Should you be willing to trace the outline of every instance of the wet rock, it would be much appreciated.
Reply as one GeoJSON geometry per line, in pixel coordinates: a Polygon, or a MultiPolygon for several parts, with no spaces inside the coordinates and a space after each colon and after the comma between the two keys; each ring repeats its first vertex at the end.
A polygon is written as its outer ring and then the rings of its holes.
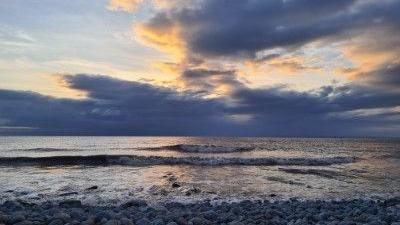
{"type": "Polygon", "coordinates": [[[173,183],[172,184],[172,188],[178,188],[182,186],[176,182],[175,182],[173,183]]]}
{"type": "Polygon", "coordinates": [[[170,176],[169,178],[168,176],[168,180],[169,182],[173,182],[177,180],[178,179],[174,176],[170,176]]]}
{"type": "Polygon", "coordinates": [[[189,196],[193,194],[197,194],[201,192],[201,190],[195,187],[193,188],[188,189],[185,193],[186,196],[189,196]]]}
{"type": "Polygon", "coordinates": [[[92,186],[88,188],[86,189],[88,190],[94,190],[98,189],[98,186],[92,186]]]}
{"type": "Polygon", "coordinates": [[[159,193],[164,196],[168,195],[168,191],[164,189],[160,189],[160,192],[159,193]]]}
{"type": "Polygon", "coordinates": [[[74,195],[78,195],[78,192],[68,192],[66,193],[62,193],[58,195],[61,197],[74,195]]]}

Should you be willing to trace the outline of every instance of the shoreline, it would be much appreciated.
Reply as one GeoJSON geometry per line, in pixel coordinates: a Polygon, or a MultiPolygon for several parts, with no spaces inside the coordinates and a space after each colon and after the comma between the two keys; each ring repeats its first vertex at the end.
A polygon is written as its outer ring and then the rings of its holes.
{"type": "Polygon", "coordinates": [[[400,225],[400,196],[382,200],[370,200],[364,199],[342,200],[296,200],[298,199],[272,201],[268,200],[245,200],[237,202],[221,202],[217,204],[207,201],[192,203],[184,203],[170,202],[150,204],[142,200],[132,200],[116,205],[101,206],[97,205],[83,205],[81,201],[72,199],[60,201],[49,201],[41,203],[26,202],[21,200],[6,201],[0,205],[0,225],[37,225],[41,224],[60,225],[66,224],[71,225],[94,225],[98,224],[107,225],[188,225],[215,224],[240,225],[251,224],[269,224],[273,225],[286,224],[294,225],[319,224],[349,224],[400,225]]]}

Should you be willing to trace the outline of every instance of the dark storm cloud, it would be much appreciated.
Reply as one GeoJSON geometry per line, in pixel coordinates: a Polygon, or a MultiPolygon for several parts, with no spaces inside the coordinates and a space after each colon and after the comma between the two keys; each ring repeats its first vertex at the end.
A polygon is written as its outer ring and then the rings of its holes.
{"type": "Polygon", "coordinates": [[[4,122],[0,126],[15,127],[26,127],[39,128],[28,132],[43,134],[143,134],[204,134],[205,127],[213,126],[216,132],[219,124],[225,123],[220,119],[221,109],[221,104],[213,100],[204,100],[193,94],[187,93],[179,94],[173,90],[141,83],[119,80],[104,76],[81,75],[65,76],[64,80],[70,88],[86,92],[88,96],[86,100],[59,99],[28,92],[0,90],[0,120],[4,122]],[[219,117],[217,121],[214,117],[219,117]]]}
{"type": "Polygon", "coordinates": [[[396,136],[400,130],[400,113],[398,109],[389,113],[384,113],[390,109],[400,106],[400,94],[378,90],[368,86],[360,86],[354,85],[336,86],[326,86],[317,90],[312,94],[303,92],[289,91],[281,88],[259,89],[238,89],[232,96],[236,101],[235,106],[229,108],[230,113],[237,115],[249,115],[255,118],[246,125],[252,127],[253,131],[257,132],[282,135],[287,136],[351,136],[355,134],[360,135],[370,135],[374,133],[374,129],[395,126],[397,130],[390,134],[396,136]],[[370,114],[370,110],[381,110],[376,114],[370,114]]]}
{"type": "Polygon", "coordinates": [[[250,114],[276,117],[278,115],[284,118],[288,116],[296,116],[309,115],[314,116],[318,114],[324,116],[331,113],[340,112],[344,112],[356,110],[364,110],[380,108],[384,108],[400,106],[400,100],[399,102],[400,93],[383,91],[366,86],[358,86],[358,85],[331,86],[325,86],[318,89],[312,94],[304,92],[289,91],[281,88],[259,89],[240,89],[234,92],[232,96],[236,101],[235,107],[231,109],[236,113],[250,114]]]}
{"type": "Polygon", "coordinates": [[[232,89],[236,89],[244,85],[237,80],[236,71],[234,70],[223,70],[201,69],[186,69],[182,74],[180,78],[188,87],[192,88],[196,88],[207,94],[208,93],[213,93],[214,90],[222,86],[232,89]]]}
{"type": "MultiPolygon", "coordinates": [[[[282,88],[249,89],[242,86],[236,88],[229,98],[205,99],[193,93],[179,93],[170,89],[137,82],[126,81],[103,76],[81,75],[62,77],[70,88],[86,92],[88,97],[83,100],[54,98],[30,92],[0,90],[0,133],[5,134],[35,134],[138,135],[248,135],[311,136],[334,136],[381,135],[398,136],[400,129],[400,113],[392,108],[400,106],[400,93],[379,90],[366,86],[349,85],[343,86],[326,86],[311,93],[288,91],[282,88]],[[385,128],[392,128],[387,133],[381,131],[385,128]],[[376,110],[372,114],[367,110],[376,110]],[[241,116],[249,119],[240,120],[241,116]]],[[[202,71],[204,76],[213,76],[213,71],[202,71]]]]}
{"type": "Polygon", "coordinates": [[[292,0],[274,0],[270,1],[258,0],[246,1],[240,0],[226,1],[203,0],[197,7],[185,8],[178,10],[173,9],[165,12],[161,12],[148,21],[147,26],[160,30],[165,26],[179,25],[183,33],[183,38],[191,52],[209,56],[235,56],[254,57],[258,51],[279,47],[289,48],[299,46],[321,38],[343,35],[352,35],[358,32],[363,32],[364,28],[372,26],[398,28],[400,23],[399,21],[400,1],[368,1],[342,0],[336,1],[292,0]]]}
{"type": "Polygon", "coordinates": [[[371,71],[367,73],[359,74],[359,78],[361,82],[364,82],[370,85],[381,87],[388,89],[392,89],[396,91],[400,91],[400,64],[387,64],[375,70],[371,71]]]}

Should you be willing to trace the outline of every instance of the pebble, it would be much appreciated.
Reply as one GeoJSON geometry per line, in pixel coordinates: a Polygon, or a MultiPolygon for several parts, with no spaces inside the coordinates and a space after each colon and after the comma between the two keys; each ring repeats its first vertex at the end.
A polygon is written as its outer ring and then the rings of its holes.
{"type": "Polygon", "coordinates": [[[168,223],[166,224],[168,225],[179,225],[175,222],[170,222],[168,223]]]}
{"type": "Polygon", "coordinates": [[[121,225],[120,222],[120,221],[113,219],[109,220],[103,225],[121,225]]]}
{"type": "Polygon", "coordinates": [[[159,218],[154,220],[150,223],[153,225],[164,225],[164,221],[161,219],[159,218]]]}
{"type": "Polygon", "coordinates": [[[137,220],[135,224],[138,225],[151,225],[151,224],[150,220],[146,218],[142,218],[142,219],[137,220]]]}
{"type": "Polygon", "coordinates": [[[47,225],[64,225],[64,224],[63,220],[59,219],[54,219],[47,225]]]}
{"type": "Polygon", "coordinates": [[[129,201],[121,205],[122,208],[126,208],[134,206],[137,207],[147,206],[147,203],[145,201],[141,200],[132,200],[130,201],[129,201]]]}
{"type": "Polygon", "coordinates": [[[27,220],[23,220],[23,221],[13,224],[15,225],[33,225],[33,222],[27,220]]]}
{"type": "Polygon", "coordinates": [[[59,206],[63,207],[78,208],[82,206],[81,201],[77,200],[63,200],[65,201],[61,201],[59,204],[59,206]]]}
{"type": "Polygon", "coordinates": [[[176,182],[175,182],[173,183],[172,184],[172,188],[178,188],[182,186],[176,182]]]}
{"type": "Polygon", "coordinates": [[[269,224],[278,225],[282,224],[299,225],[317,224],[322,225],[352,225],[356,224],[377,225],[400,225],[400,205],[398,198],[383,201],[359,200],[317,201],[293,199],[285,201],[281,200],[272,202],[268,201],[244,201],[240,202],[212,204],[208,201],[188,204],[176,203],[162,203],[154,205],[149,205],[143,200],[131,200],[119,206],[85,206],[78,200],[65,200],[58,203],[54,202],[47,202],[36,204],[18,201],[6,201],[0,205],[0,225],[39,225],[43,224],[54,225],[172,225],[201,225],[222,224],[226,225],[269,224]]]}

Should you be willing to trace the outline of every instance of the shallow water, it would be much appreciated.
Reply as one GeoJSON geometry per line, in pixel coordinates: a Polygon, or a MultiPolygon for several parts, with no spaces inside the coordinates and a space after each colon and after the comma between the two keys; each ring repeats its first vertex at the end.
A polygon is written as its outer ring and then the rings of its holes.
{"type": "Polygon", "coordinates": [[[143,198],[149,201],[194,201],[207,198],[223,200],[249,198],[286,198],[295,197],[307,199],[356,198],[373,198],[394,196],[400,194],[400,139],[312,139],[290,138],[210,138],[188,137],[0,137],[0,200],[19,198],[34,201],[41,201],[49,199],[77,198],[89,203],[110,203],[122,201],[128,198],[143,198]],[[172,187],[175,181],[180,187],[172,187]],[[98,186],[93,190],[86,190],[93,186],[98,186]]]}

